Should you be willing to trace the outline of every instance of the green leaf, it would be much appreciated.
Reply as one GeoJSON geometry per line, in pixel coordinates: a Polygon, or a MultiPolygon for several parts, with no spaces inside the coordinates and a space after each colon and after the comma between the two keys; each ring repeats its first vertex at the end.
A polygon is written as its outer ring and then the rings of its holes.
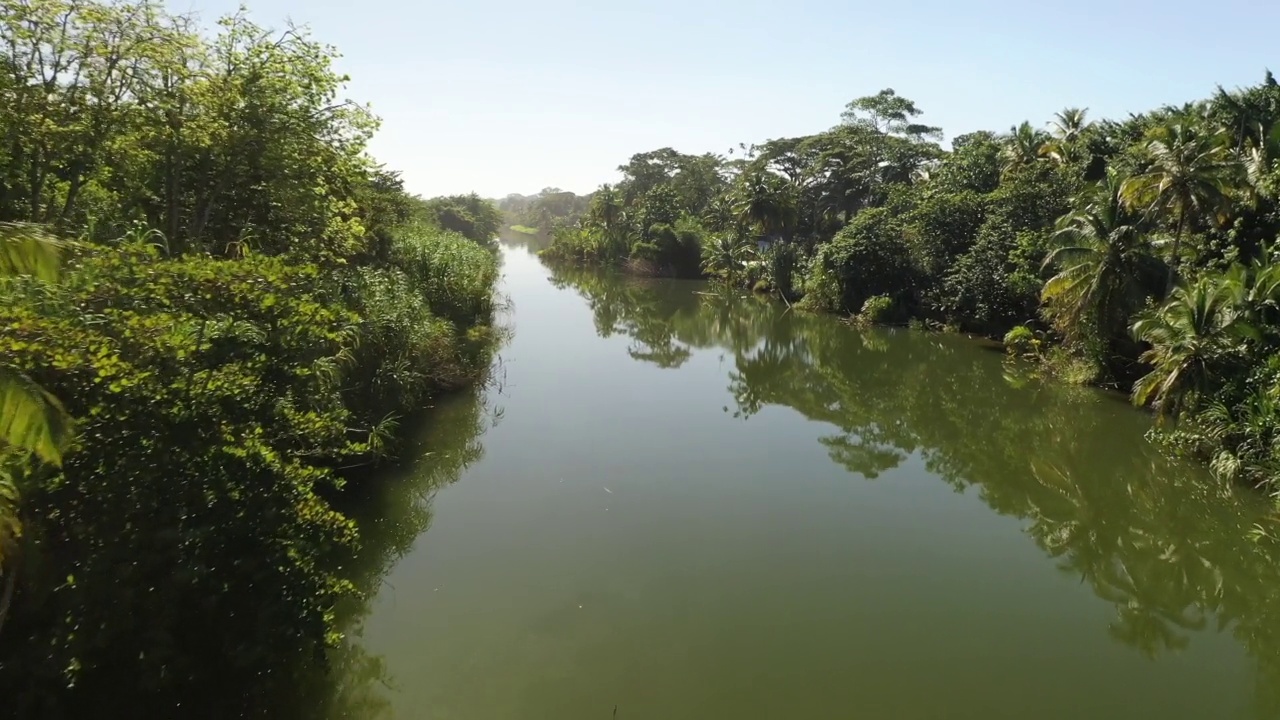
{"type": "Polygon", "coordinates": [[[24,223],[0,223],[0,277],[27,274],[50,282],[57,281],[62,253],[65,247],[63,243],[50,235],[38,226],[24,223]]]}
{"type": "Polygon", "coordinates": [[[72,421],[58,400],[26,376],[8,367],[0,366],[0,442],[34,454],[42,460],[53,465],[60,465],[63,452],[69,444],[73,434],[72,421]]]}

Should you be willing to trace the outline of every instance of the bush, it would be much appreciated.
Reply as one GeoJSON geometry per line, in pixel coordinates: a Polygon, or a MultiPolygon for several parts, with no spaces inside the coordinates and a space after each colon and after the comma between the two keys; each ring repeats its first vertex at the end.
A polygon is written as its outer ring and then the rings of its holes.
{"type": "Polygon", "coordinates": [[[403,272],[393,269],[362,268],[355,275],[352,285],[360,318],[358,342],[348,350],[347,390],[344,394],[350,407],[358,409],[365,423],[375,423],[388,413],[403,408],[416,408],[434,391],[461,386],[473,377],[477,369],[462,345],[460,331],[449,321],[433,314],[420,290],[414,287],[403,272]]]}
{"type": "Polygon", "coordinates": [[[907,238],[911,257],[926,287],[934,287],[949,267],[974,244],[977,234],[985,219],[988,201],[985,196],[972,192],[962,192],[951,195],[940,194],[927,196],[905,219],[903,235],[907,238]]]}
{"type": "Polygon", "coordinates": [[[1024,325],[1019,325],[1011,329],[1003,338],[1003,343],[1007,352],[1011,354],[1023,356],[1030,356],[1038,354],[1040,340],[1030,328],[1024,325]]]}
{"type": "Polygon", "coordinates": [[[630,257],[634,260],[640,260],[653,263],[657,263],[661,255],[661,248],[655,243],[639,241],[632,245],[630,253],[630,257]]]}
{"type": "Polygon", "coordinates": [[[826,312],[839,312],[844,308],[840,282],[832,259],[828,253],[819,251],[811,258],[805,273],[804,286],[804,295],[801,306],[807,309],[826,312]]]}
{"type": "Polygon", "coordinates": [[[0,654],[0,665],[23,668],[21,684],[2,691],[11,709],[40,697],[106,697],[99,672],[127,664],[152,693],[185,692],[200,698],[212,666],[249,688],[261,688],[270,678],[258,675],[269,653],[320,648],[328,632],[330,607],[347,586],[321,559],[352,546],[355,528],[322,497],[339,482],[328,468],[369,457],[369,428],[360,429],[342,403],[335,371],[357,321],[314,265],[291,265],[279,258],[161,260],[151,248],[131,247],[86,257],[51,297],[7,297],[0,305],[0,354],[64,401],[79,423],[78,442],[59,473],[27,473],[22,483],[27,546],[21,602],[15,603],[0,654]]]}
{"type": "Polygon", "coordinates": [[[877,295],[867,299],[864,303],[858,317],[861,322],[868,324],[886,324],[895,320],[895,303],[891,298],[885,295],[877,295]]]}
{"type": "Polygon", "coordinates": [[[668,255],[670,264],[679,277],[701,277],[701,265],[702,251],[707,233],[701,223],[694,217],[686,215],[680,218],[674,227],[675,242],[668,255]]]}
{"type": "Polygon", "coordinates": [[[579,226],[565,226],[557,228],[551,233],[552,241],[550,245],[539,253],[540,256],[552,260],[581,262],[598,255],[601,250],[601,245],[594,234],[579,226]]]}
{"type": "Polygon", "coordinates": [[[442,231],[422,224],[399,230],[392,238],[392,264],[406,274],[408,281],[428,303],[432,312],[461,326],[469,325],[488,317],[493,309],[493,293],[498,275],[498,261],[493,252],[456,233],[442,231]]]}
{"type": "Polygon", "coordinates": [[[810,264],[806,289],[805,305],[814,309],[850,313],[875,295],[885,295],[895,299],[906,296],[913,285],[913,276],[908,250],[897,231],[897,227],[886,210],[876,209],[863,212],[829,243],[819,248],[810,264]]]}
{"type": "Polygon", "coordinates": [[[422,203],[421,217],[428,223],[439,227],[444,230],[458,233],[475,242],[487,245],[494,243],[503,225],[503,215],[492,202],[472,193],[465,195],[433,198],[422,203]]]}
{"type": "Polygon", "coordinates": [[[1038,233],[1015,234],[1006,223],[989,223],[980,230],[977,243],[948,270],[936,295],[938,305],[936,309],[942,316],[966,329],[997,337],[1019,322],[1036,315],[1042,283],[1039,276],[1039,265],[1043,255],[1044,238],[1038,233]]]}

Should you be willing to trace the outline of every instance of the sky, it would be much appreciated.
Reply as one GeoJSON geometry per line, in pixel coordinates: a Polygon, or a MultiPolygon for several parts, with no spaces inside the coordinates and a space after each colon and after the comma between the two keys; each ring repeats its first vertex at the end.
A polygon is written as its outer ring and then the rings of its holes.
{"type": "MultiPolygon", "coordinates": [[[[1054,3],[1002,0],[774,0],[594,0],[421,0],[245,0],[255,22],[280,27],[289,18],[343,53],[336,67],[352,77],[346,96],[370,104],[383,123],[369,150],[387,168],[401,171],[409,191],[427,196],[472,192],[495,198],[555,187],[584,194],[619,178],[617,168],[633,154],[668,146],[685,153],[724,152],[740,143],[814,133],[835,125],[846,103],[889,86],[924,110],[923,121],[943,128],[948,138],[979,129],[1002,131],[1026,119],[1039,126],[1065,106],[1089,107],[1090,118],[1113,117],[1207,97],[1218,84],[1231,88],[1258,83],[1268,66],[1280,74],[1280,47],[1273,42],[1280,23],[1280,3],[1257,0],[1107,0],[1054,3]]],[[[208,26],[241,0],[168,0],[173,11],[198,13],[208,26]]]]}

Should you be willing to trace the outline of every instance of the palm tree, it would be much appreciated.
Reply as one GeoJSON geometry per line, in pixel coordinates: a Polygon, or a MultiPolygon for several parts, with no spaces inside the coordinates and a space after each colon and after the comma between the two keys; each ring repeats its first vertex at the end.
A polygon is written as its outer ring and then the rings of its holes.
{"type": "Polygon", "coordinates": [[[591,222],[601,230],[609,253],[625,252],[625,241],[618,239],[622,236],[620,232],[624,214],[623,196],[617,190],[610,185],[606,184],[599,189],[592,198],[588,216],[591,222]]]}
{"type": "Polygon", "coordinates": [[[1227,207],[1228,193],[1239,173],[1239,165],[1224,145],[1222,134],[1206,135],[1182,121],[1156,130],[1154,138],[1146,145],[1150,165],[1148,170],[1127,180],[1121,192],[1125,203],[1131,207],[1143,209],[1148,215],[1172,220],[1175,230],[1169,261],[1166,291],[1172,290],[1175,281],[1182,237],[1189,224],[1211,218],[1221,220],[1227,207]]]}
{"type": "Polygon", "coordinates": [[[1218,124],[1232,140],[1232,144],[1237,152],[1241,151],[1250,143],[1258,144],[1268,133],[1279,118],[1274,93],[1275,79],[1268,70],[1261,86],[1229,92],[1219,86],[1206,108],[1206,115],[1218,124]]]}
{"type": "Polygon", "coordinates": [[[1076,151],[1083,132],[1091,124],[1086,120],[1087,108],[1066,108],[1057,113],[1049,123],[1051,138],[1040,147],[1039,154],[1061,164],[1076,160],[1076,151]]]}
{"type": "Polygon", "coordinates": [[[755,256],[755,250],[749,237],[736,233],[716,233],[702,247],[702,269],[706,274],[722,278],[726,283],[733,284],[738,272],[742,270],[747,262],[755,256]]]}
{"type": "MultiPolygon", "coordinates": [[[[0,461],[13,452],[23,455],[32,454],[47,463],[59,466],[64,449],[71,439],[71,423],[69,417],[55,398],[15,368],[0,364],[0,461]]],[[[58,277],[63,245],[33,225],[3,223],[0,227],[0,279],[22,275],[31,275],[46,281],[55,281],[58,277]]],[[[0,577],[4,577],[4,585],[0,592],[0,627],[5,620],[16,582],[16,572],[4,570],[16,552],[21,529],[17,508],[20,498],[15,482],[7,467],[0,463],[0,577]]]]}
{"type": "Polygon", "coordinates": [[[1054,119],[1050,122],[1052,135],[1058,140],[1067,143],[1071,143],[1078,139],[1080,135],[1089,125],[1086,119],[1087,113],[1087,108],[1067,108],[1055,114],[1054,119]]]}
{"type": "Polygon", "coordinates": [[[1054,237],[1060,244],[1045,260],[1045,266],[1055,266],[1058,271],[1043,287],[1042,296],[1058,330],[1071,342],[1077,344],[1091,338],[1108,341],[1122,334],[1132,311],[1141,305],[1148,292],[1142,278],[1150,276],[1154,261],[1151,245],[1139,217],[1131,213],[1120,200],[1119,193],[1122,182],[1117,172],[1110,168],[1106,177],[1095,186],[1083,207],[1060,218],[1054,237]]]}
{"type": "Polygon", "coordinates": [[[1276,180],[1272,171],[1277,159],[1280,159],[1280,122],[1267,131],[1261,124],[1257,129],[1257,138],[1249,138],[1239,152],[1252,199],[1256,201],[1257,197],[1274,197],[1277,193],[1276,180]]]}
{"type": "Polygon", "coordinates": [[[734,228],[737,222],[734,206],[733,198],[727,195],[719,195],[708,204],[701,219],[707,228],[714,231],[728,231],[734,228]]]}
{"type": "Polygon", "coordinates": [[[1005,140],[1004,147],[1001,151],[1003,170],[1007,173],[1019,168],[1033,164],[1042,156],[1045,145],[1049,138],[1047,134],[1040,130],[1033,128],[1029,122],[1025,121],[1018,126],[1011,128],[1010,134],[1005,140]]]}
{"type": "Polygon", "coordinates": [[[1164,305],[1142,314],[1132,327],[1135,338],[1152,345],[1139,359],[1153,369],[1134,384],[1132,399],[1138,405],[1154,404],[1161,417],[1176,417],[1186,405],[1187,399],[1205,391],[1212,377],[1219,376],[1210,369],[1214,363],[1229,357],[1244,339],[1255,335],[1256,331],[1232,300],[1232,286],[1220,276],[1204,276],[1193,285],[1176,287],[1164,305]]]}
{"type": "Polygon", "coordinates": [[[781,177],[769,172],[762,171],[745,178],[743,184],[739,189],[734,207],[735,214],[740,223],[745,227],[758,229],[764,236],[784,235],[794,226],[797,214],[796,203],[792,186],[781,177]]]}

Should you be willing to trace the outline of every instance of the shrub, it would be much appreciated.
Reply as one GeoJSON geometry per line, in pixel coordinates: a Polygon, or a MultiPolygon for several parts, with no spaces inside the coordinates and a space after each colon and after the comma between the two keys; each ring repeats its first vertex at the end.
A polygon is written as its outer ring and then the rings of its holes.
{"type": "Polygon", "coordinates": [[[870,297],[878,295],[900,298],[906,295],[913,284],[913,274],[908,251],[887,211],[877,209],[863,212],[829,243],[820,247],[811,262],[806,287],[806,306],[816,309],[849,313],[858,308],[870,297]]]}
{"type": "Polygon", "coordinates": [[[292,265],[281,258],[160,260],[153,248],[129,247],[83,258],[62,287],[39,297],[9,295],[0,305],[0,354],[60,397],[79,423],[77,444],[58,473],[28,471],[21,480],[27,537],[21,602],[15,603],[0,651],[0,666],[23,668],[20,687],[4,687],[5,702],[15,709],[34,698],[106,697],[100,671],[126,664],[155,697],[174,691],[202,698],[210,666],[250,688],[264,688],[271,673],[261,674],[270,653],[319,648],[327,636],[332,605],[348,586],[322,559],[352,547],[355,527],[323,498],[339,481],[328,468],[369,457],[370,428],[360,428],[343,404],[334,370],[357,321],[315,265],[292,265]]]}
{"type": "Polygon", "coordinates": [[[633,260],[641,260],[654,263],[658,262],[661,255],[661,248],[655,243],[639,241],[632,245],[630,255],[633,260]]]}
{"type": "Polygon", "coordinates": [[[498,275],[498,261],[493,252],[458,234],[420,225],[401,229],[392,238],[392,264],[406,274],[408,281],[427,301],[432,312],[459,325],[469,325],[489,316],[493,309],[493,291],[498,275]]]}
{"type": "Polygon", "coordinates": [[[1040,342],[1033,330],[1024,325],[1018,325],[1011,329],[1003,338],[1003,343],[1007,352],[1011,354],[1026,356],[1038,354],[1040,342]]]}
{"type": "Polygon", "coordinates": [[[1035,316],[1039,303],[1039,295],[1042,284],[1037,270],[1043,255],[1043,239],[1039,233],[1015,233],[1003,222],[984,225],[974,246],[956,261],[947,272],[936,295],[938,310],[944,317],[966,329],[997,337],[1018,322],[1035,316]]]}
{"type": "Polygon", "coordinates": [[[828,253],[820,252],[814,255],[808,265],[804,281],[804,295],[801,305],[807,309],[829,312],[840,312],[843,308],[841,286],[831,259],[828,253]]]}
{"type": "Polygon", "coordinates": [[[895,303],[891,298],[885,295],[876,295],[867,299],[864,303],[858,317],[861,322],[868,324],[887,324],[895,319],[895,303]]]}

